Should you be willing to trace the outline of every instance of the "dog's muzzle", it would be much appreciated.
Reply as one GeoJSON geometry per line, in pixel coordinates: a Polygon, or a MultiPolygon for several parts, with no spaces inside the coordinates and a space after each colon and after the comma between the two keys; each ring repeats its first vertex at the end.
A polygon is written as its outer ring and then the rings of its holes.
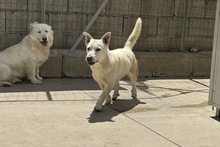
{"type": "Polygon", "coordinates": [[[44,46],[47,46],[48,40],[47,42],[47,37],[45,36],[44,35],[41,42],[39,39],[40,43],[44,46]]]}
{"type": "Polygon", "coordinates": [[[92,65],[96,63],[97,62],[99,61],[95,61],[94,63],[93,58],[94,57],[87,57],[86,60],[89,65],[92,65]]]}

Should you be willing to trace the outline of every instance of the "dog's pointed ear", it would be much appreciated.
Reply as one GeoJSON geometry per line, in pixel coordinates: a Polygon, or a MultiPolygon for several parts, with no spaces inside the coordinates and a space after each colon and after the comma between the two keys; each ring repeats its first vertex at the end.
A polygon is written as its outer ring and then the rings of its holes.
{"type": "Polygon", "coordinates": [[[85,43],[86,45],[91,41],[92,37],[89,33],[85,32],[83,32],[83,34],[85,38],[85,43]]]}
{"type": "Polygon", "coordinates": [[[108,44],[110,43],[111,36],[111,32],[108,32],[104,35],[103,35],[102,39],[103,43],[108,44]]]}

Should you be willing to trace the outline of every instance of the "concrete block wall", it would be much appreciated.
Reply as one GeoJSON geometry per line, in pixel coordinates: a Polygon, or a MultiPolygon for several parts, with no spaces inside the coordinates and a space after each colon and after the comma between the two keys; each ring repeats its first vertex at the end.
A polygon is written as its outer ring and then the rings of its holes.
{"type": "MultiPolygon", "coordinates": [[[[134,47],[134,51],[138,59],[140,72],[139,77],[172,76],[209,76],[211,64],[211,55],[214,27],[216,0],[189,0],[188,11],[189,17],[186,22],[187,26],[185,31],[186,35],[184,47],[184,51],[180,52],[181,38],[183,18],[183,9],[184,5],[183,0],[110,0],[97,19],[88,31],[94,38],[100,38],[106,31],[112,31],[112,36],[110,49],[118,48],[123,46],[127,38],[131,32],[138,17],[142,18],[143,24],[142,31],[137,43],[134,47]],[[192,47],[198,47],[201,52],[197,53],[187,53],[188,49],[192,47]]],[[[67,50],[71,48],[90,20],[103,1],[104,0],[45,0],[46,4],[46,11],[45,18],[47,23],[52,26],[54,33],[54,43],[51,52],[50,57],[41,68],[40,73],[42,77],[91,77],[91,71],[85,60],[85,49],[84,40],[81,41],[75,52],[67,50]]],[[[41,1],[31,0],[0,0],[0,51],[21,41],[24,36],[29,33],[29,24],[34,21],[40,21],[40,17],[41,1]]]]}
{"type": "MultiPolygon", "coordinates": [[[[105,32],[110,31],[112,32],[112,41],[109,47],[114,48],[122,46],[132,30],[137,17],[142,17],[143,23],[143,27],[141,35],[134,49],[136,51],[151,51],[155,52],[162,51],[180,51],[181,36],[182,30],[184,0],[125,0],[121,1],[115,0],[110,0],[88,32],[92,34],[95,38],[100,38],[105,32]]],[[[46,6],[46,23],[52,26],[55,33],[54,36],[54,44],[52,48],[71,48],[103,1],[99,0],[45,0],[46,6]]],[[[4,41],[12,38],[18,42],[29,32],[29,24],[34,21],[39,21],[40,17],[41,1],[29,0],[0,0],[0,50],[2,50],[9,46],[14,45],[14,41],[8,43],[4,41]]],[[[199,50],[204,51],[211,51],[214,27],[216,0],[190,0],[188,7],[188,16],[186,32],[186,38],[184,51],[187,51],[191,47],[199,47],[199,50]],[[203,45],[205,40],[206,45],[203,45]]],[[[83,41],[79,44],[78,49],[84,49],[85,47],[83,41]]]]}

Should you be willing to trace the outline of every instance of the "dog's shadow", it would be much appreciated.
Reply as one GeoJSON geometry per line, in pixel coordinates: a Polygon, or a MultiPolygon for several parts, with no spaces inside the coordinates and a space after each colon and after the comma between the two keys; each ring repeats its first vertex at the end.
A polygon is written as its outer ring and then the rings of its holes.
{"type": "Polygon", "coordinates": [[[113,104],[107,105],[103,105],[102,110],[103,111],[99,112],[94,111],[91,113],[89,119],[88,117],[88,121],[89,123],[106,122],[113,122],[115,121],[111,119],[121,113],[128,111],[132,109],[138,105],[141,104],[147,104],[144,102],[142,102],[136,98],[133,99],[118,99],[114,101],[113,100],[113,104]]]}

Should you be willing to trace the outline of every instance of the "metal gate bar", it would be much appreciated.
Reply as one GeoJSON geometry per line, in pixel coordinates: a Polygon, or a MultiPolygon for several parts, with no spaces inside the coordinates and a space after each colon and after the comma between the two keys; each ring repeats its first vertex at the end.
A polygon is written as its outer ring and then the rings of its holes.
{"type": "MultiPolygon", "coordinates": [[[[103,9],[105,7],[109,0],[104,0],[102,4],[101,5],[92,18],[88,24],[83,31],[84,32],[88,31],[88,30],[94,22],[103,9]]],[[[83,38],[83,34],[81,32],[81,34],[73,46],[73,47],[69,50],[74,51],[83,38]]]]}
{"type": "Polygon", "coordinates": [[[45,23],[45,0],[41,0],[41,17],[40,21],[41,23],[45,23]]]}
{"type": "Polygon", "coordinates": [[[183,51],[184,49],[185,38],[186,30],[186,23],[188,19],[188,0],[185,0],[184,3],[184,12],[183,16],[184,14],[183,19],[182,27],[181,38],[181,46],[180,51],[183,51]]]}

